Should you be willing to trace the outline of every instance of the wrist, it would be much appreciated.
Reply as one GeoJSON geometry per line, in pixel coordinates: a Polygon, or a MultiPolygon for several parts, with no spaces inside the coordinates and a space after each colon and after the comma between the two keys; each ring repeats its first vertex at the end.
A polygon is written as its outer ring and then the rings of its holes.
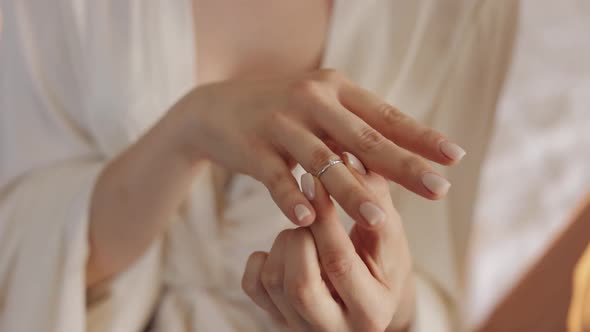
{"type": "Polygon", "coordinates": [[[158,140],[161,144],[162,154],[171,159],[185,164],[190,167],[194,167],[207,159],[207,154],[198,143],[201,141],[198,136],[201,131],[198,128],[195,118],[196,117],[185,97],[171,108],[170,110],[158,124],[154,131],[157,131],[158,140]]]}

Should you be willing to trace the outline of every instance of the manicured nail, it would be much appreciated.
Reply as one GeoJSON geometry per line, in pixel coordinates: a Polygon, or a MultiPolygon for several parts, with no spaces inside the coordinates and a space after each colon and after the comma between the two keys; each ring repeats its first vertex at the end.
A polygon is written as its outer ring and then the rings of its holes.
{"type": "Polygon", "coordinates": [[[439,196],[444,196],[448,191],[451,185],[449,181],[442,177],[434,173],[425,173],[422,178],[422,181],[426,188],[433,193],[439,196]]]}
{"type": "Polygon", "coordinates": [[[344,152],[343,155],[346,163],[361,174],[364,175],[367,173],[365,168],[363,164],[357,157],[352,154],[348,152],[344,152]]]}
{"type": "Polygon", "coordinates": [[[304,220],[306,217],[311,215],[311,211],[304,205],[303,204],[299,204],[295,206],[294,210],[296,217],[300,222],[304,220]]]}
{"type": "Polygon", "coordinates": [[[301,176],[301,183],[302,191],[307,198],[307,199],[312,200],[314,199],[315,195],[315,184],[314,180],[313,175],[309,173],[306,173],[301,176]]]}
{"type": "Polygon", "coordinates": [[[440,144],[440,151],[448,158],[454,161],[458,161],[462,159],[465,155],[466,153],[467,152],[458,145],[449,141],[442,141],[440,144]]]}
{"type": "Polygon", "coordinates": [[[359,208],[360,213],[370,225],[376,225],[381,222],[385,220],[385,215],[383,211],[378,207],[374,204],[370,202],[365,202],[360,205],[360,210],[359,208]]]}

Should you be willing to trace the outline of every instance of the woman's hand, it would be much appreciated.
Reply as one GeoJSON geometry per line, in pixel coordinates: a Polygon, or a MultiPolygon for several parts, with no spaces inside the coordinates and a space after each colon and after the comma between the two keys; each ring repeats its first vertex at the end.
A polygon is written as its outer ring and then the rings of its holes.
{"type": "MultiPolygon", "coordinates": [[[[450,184],[437,174],[427,162],[415,154],[445,165],[457,162],[465,154],[461,148],[447,140],[443,135],[420,124],[369,92],[356,86],[333,70],[321,70],[295,78],[281,78],[262,80],[227,81],[203,86],[195,89],[174,106],[167,116],[172,124],[169,136],[175,137],[175,146],[192,160],[209,159],[232,171],[250,175],[265,184],[277,204],[288,218],[298,225],[308,225],[316,218],[314,208],[299,190],[290,170],[295,163],[299,163],[310,173],[315,175],[331,160],[338,159],[337,151],[349,151],[355,154],[372,170],[418,194],[430,199],[436,199],[445,195],[450,184]]],[[[377,222],[385,207],[378,203],[378,197],[359,182],[341,165],[336,165],[320,177],[321,181],[331,196],[358,222],[366,224],[377,222]],[[371,202],[380,213],[368,213],[360,207],[363,202],[371,202]]]]}
{"type": "Polygon", "coordinates": [[[399,331],[408,328],[414,315],[414,288],[410,256],[400,218],[392,205],[387,183],[382,177],[374,173],[364,174],[364,167],[349,155],[348,165],[360,169],[349,173],[365,188],[374,194],[385,211],[385,219],[370,229],[354,226],[349,237],[337,216],[334,206],[322,184],[308,173],[301,179],[305,190],[317,212],[317,221],[310,226],[284,231],[277,236],[270,253],[260,252],[253,253],[249,258],[242,281],[242,287],[254,302],[278,320],[283,322],[296,331],[360,331],[364,332],[399,331]]]}
{"type": "MultiPolygon", "coordinates": [[[[450,184],[434,172],[427,162],[412,152],[442,164],[451,164],[462,158],[464,152],[440,134],[419,124],[369,92],[359,88],[334,71],[322,70],[292,78],[235,80],[206,85],[194,89],[172,107],[165,117],[135,143],[106,165],[95,185],[90,211],[90,253],[87,272],[87,284],[91,286],[122,271],[135,261],[165,228],[190,190],[192,181],[199,172],[201,160],[212,160],[231,171],[250,175],[265,184],[277,204],[288,218],[298,225],[310,225],[316,217],[316,211],[310,202],[300,191],[289,169],[297,162],[314,176],[331,160],[337,159],[340,151],[352,151],[372,170],[427,198],[435,199],[444,195],[450,184]]],[[[371,224],[380,222],[387,207],[381,203],[376,194],[365,187],[340,163],[326,170],[320,178],[327,191],[358,224],[371,229],[371,224]]]]}

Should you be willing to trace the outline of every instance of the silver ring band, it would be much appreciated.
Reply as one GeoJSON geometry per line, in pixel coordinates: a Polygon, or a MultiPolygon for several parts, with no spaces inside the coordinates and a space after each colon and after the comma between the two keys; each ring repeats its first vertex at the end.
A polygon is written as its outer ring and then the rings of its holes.
{"type": "Polygon", "coordinates": [[[317,172],[316,177],[318,178],[331,167],[338,164],[343,163],[344,163],[343,160],[337,159],[339,160],[331,160],[326,164],[317,172]]]}

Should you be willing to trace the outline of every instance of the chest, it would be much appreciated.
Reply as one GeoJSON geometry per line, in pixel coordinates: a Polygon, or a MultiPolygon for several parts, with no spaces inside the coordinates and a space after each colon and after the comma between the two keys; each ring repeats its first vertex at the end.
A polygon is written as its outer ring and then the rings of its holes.
{"type": "Polygon", "coordinates": [[[315,68],[320,65],[330,22],[331,0],[309,0],[287,1],[255,0],[246,1],[228,0],[193,0],[194,31],[196,48],[197,77],[200,84],[242,76],[256,76],[272,74],[286,74],[315,68]]]}

